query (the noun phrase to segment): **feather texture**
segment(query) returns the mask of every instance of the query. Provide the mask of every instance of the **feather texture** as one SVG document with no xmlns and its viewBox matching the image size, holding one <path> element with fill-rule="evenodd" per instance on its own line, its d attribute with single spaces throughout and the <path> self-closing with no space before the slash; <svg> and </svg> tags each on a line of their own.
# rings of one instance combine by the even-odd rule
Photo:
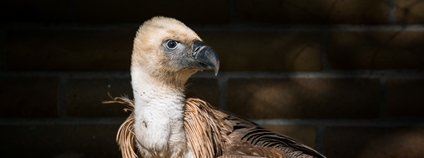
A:
<svg viewBox="0 0 424 158">
<path fill-rule="evenodd" d="M 224 122 L 220 122 L 216 120 L 222 120 L 226 115 L 209 107 L 207 103 L 202 100 L 195 98 L 188 98 L 186 101 L 186 109 L 184 115 L 184 126 L 188 143 L 188 146 L 192 151 L 195 157 L 216 157 L 222 155 L 222 149 L 226 140 L 228 140 L 226 133 L 231 132 L 231 127 Z M 204 106 L 197 106 L 199 105 L 206 105 Z"/>
<path fill-rule="evenodd" d="M 250 121 L 227 114 L 212 107 L 206 102 L 197 98 L 187 98 L 184 116 L 184 125 L 187 141 L 187 145 L 195 157 L 210 158 L 218 157 L 221 158 L 257 158 L 261 157 L 300 158 L 323 158 L 325 157 L 313 149 L 306 146 L 289 137 L 269 131 Z M 124 110 L 132 112 L 126 120 L 120 127 L 116 137 L 122 153 L 122 158 L 132 158 L 137 157 L 137 149 L 135 143 L 135 138 L 133 130 L 133 111 L 134 103 L 130 99 L 123 97 L 116 97 L 113 101 L 103 102 L 106 103 L 118 103 L 128 105 Z"/>
<path fill-rule="evenodd" d="M 125 97 L 117 97 L 113 98 L 113 101 L 106 101 L 102 103 L 106 104 L 117 103 L 126 105 L 126 106 L 123 111 L 130 112 L 131 112 L 127 119 L 123 122 L 118 130 L 116 137 L 116 141 L 118 142 L 121 152 L 123 158 L 136 158 L 138 157 L 136 151 L 137 151 L 135 141 L 135 135 L 133 127 L 134 121 L 134 104 L 133 100 L 131 100 Z"/>
<path fill-rule="evenodd" d="M 160 157 L 180 158 L 181 157 L 190 158 L 194 157 L 209 158 L 219 157 L 224 158 L 241 157 L 279 157 L 300 158 L 325 157 L 314 150 L 286 136 L 269 131 L 252 122 L 215 109 L 206 102 L 197 98 L 186 98 L 184 91 L 186 83 L 189 77 L 198 71 L 207 70 L 214 70 L 216 74 L 219 69 L 219 57 L 213 49 L 202 42 L 201 38 L 192 30 L 176 19 L 164 17 L 154 17 L 143 24 L 137 32 L 134 42 L 131 60 L 131 81 L 134 97 L 134 101 L 124 97 L 118 97 L 106 103 L 118 103 L 128 105 L 124 110 L 132 112 L 126 120 L 120 127 L 116 138 L 124 158 L 143 157 L 153 158 Z"/>
</svg>

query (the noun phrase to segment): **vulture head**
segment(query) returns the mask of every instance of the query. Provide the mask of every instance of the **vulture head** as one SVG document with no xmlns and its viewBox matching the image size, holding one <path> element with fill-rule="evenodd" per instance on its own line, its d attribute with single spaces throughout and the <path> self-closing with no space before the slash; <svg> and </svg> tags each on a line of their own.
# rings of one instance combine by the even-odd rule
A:
<svg viewBox="0 0 424 158">
<path fill-rule="evenodd" d="M 141 68 L 151 76 L 156 77 L 159 81 L 163 81 L 181 86 L 191 75 L 200 70 L 214 70 L 216 76 L 219 68 L 219 60 L 218 56 L 212 48 L 204 44 L 198 35 L 184 24 L 176 19 L 163 17 L 155 17 L 150 20 L 146 21 L 140 28 L 137 33 L 134 42 L 132 58 L 132 68 Z"/>
</svg>

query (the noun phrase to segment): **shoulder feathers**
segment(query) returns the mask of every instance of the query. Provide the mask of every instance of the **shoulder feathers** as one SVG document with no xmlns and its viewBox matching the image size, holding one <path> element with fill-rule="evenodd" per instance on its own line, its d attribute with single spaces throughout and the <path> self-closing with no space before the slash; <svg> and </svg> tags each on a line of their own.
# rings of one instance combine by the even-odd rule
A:
<svg viewBox="0 0 424 158">
<path fill-rule="evenodd" d="M 325 157 L 313 149 L 304 145 L 289 137 L 267 130 L 252 122 L 241 118 L 226 114 L 226 113 L 215 109 L 206 102 L 197 98 L 188 98 L 186 101 L 186 109 L 184 115 L 184 126 L 188 143 L 188 147 L 192 150 L 194 156 L 201 158 L 212 158 L 216 157 L 225 158 L 256 158 L 260 157 L 299 158 L 323 158 Z M 123 158 L 132 158 L 137 157 L 137 148 L 136 150 L 133 128 L 133 112 L 134 104 L 132 100 L 124 97 L 116 97 L 113 101 L 109 101 L 104 103 L 118 103 L 126 105 L 125 111 L 132 112 L 129 116 L 119 128 L 116 139 L 120 147 Z"/>
</svg>

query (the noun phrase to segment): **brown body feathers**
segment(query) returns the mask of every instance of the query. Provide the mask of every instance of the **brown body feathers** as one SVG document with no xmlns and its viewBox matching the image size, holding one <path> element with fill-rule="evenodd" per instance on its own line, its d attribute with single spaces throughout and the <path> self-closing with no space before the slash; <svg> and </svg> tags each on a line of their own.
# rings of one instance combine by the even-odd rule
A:
<svg viewBox="0 0 424 158">
<path fill-rule="evenodd" d="M 244 119 L 229 115 L 213 108 L 206 102 L 197 98 L 188 98 L 186 101 L 186 109 L 184 115 L 184 125 L 188 146 L 192 150 L 194 157 L 203 158 L 212 158 L 216 157 L 225 158 L 257 158 L 261 157 L 298 158 L 325 158 L 316 151 L 290 138 L 280 134 L 272 132 L 259 126 L 254 123 Z M 123 158 L 129 158 L 140 157 L 137 153 L 137 149 L 135 143 L 135 138 L 133 130 L 133 124 L 134 120 L 133 115 L 134 102 L 128 98 L 122 97 L 116 97 L 113 101 L 109 101 L 104 103 L 118 103 L 128 105 L 124 110 L 132 113 L 129 116 L 120 127 L 116 138 L 121 150 Z"/>
</svg>

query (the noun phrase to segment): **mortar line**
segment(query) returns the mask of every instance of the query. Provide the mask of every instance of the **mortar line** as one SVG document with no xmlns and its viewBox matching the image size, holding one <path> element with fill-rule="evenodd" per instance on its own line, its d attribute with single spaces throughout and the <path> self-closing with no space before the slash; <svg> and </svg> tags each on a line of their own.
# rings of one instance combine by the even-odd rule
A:
<svg viewBox="0 0 424 158">
<path fill-rule="evenodd" d="M 329 65 L 327 49 L 328 41 L 329 32 L 327 31 L 323 31 L 322 34 L 321 49 L 321 53 L 322 71 L 326 71 L 331 70 L 330 66 Z"/>
<path fill-rule="evenodd" d="M 242 23 L 216 24 L 205 25 L 203 24 L 186 24 L 195 31 L 209 31 L 213 32 L 215 31 L 219 32 L 225 30 L 225 31 L 240 32 L 279 32 L 302 31 L 310 31 L 314 32 L 325 31 L 398 31 L 402 30 L 407 31 L 424 31 L 424 24 L 410 24 L 406 25 L 402 24 L 361 25 L 351 24 L 322 25 L 286 25 L 280 24 L 258 23 L 250 23 L 244 22 Z M 134 32 L 138 29 L 141 24 L 126 24 L 104 25 L 65 24 L 47 25 L 32 23 L 19 24 L 17 23 L 10 23 L 1 27 L 2 29 L 7 30 L 94 30 L 98 31 L 125 30 L 134 30 Z"/>
<path fill-rule="evenodd" d="M 219 108 L 223 110 L 227 110 L 227 106 L 226 101 L 227 103 L 228 87 L 228 77 L 224 75 L 218 78 L 219 101 Z"/>
<path fill-rule="evenodd" d="M 380 78 L 380 89 L 379 87 L 380 93 L 380 97 L 379 95 L 380 103 L 379 108 L 380 112 L 379 115 L 381 119 L 385 118 L 387 117 L 386 100 L 386 83 L 387 79 L 385 77 L 381 77 L 383 78 Z"/>
<path fill-rule="evenodd" d="M 423 127 L 424 125 L 424 119 L 411 118 L 403 119 L 339 119 L 335 118 L 333 119 L 328 119 L 324 120 L 316 119 L 253 119 L 253 121 L 259 124 L 276 125 L 305 125 L 324 126 L 328 127 L 335 126 L 359 126 L 382 127 L 386 127 L 409 126 L 418 126 Z"/>
<path fill-rule="evenodd" d="M 51 77 L 68 76 L 72 76 L 72 78 L 76 78 L 80 79 L 80 78 L 84 79 L 103 78 L 130 78 L 130 74 L 129 71 L 119 71 L 99 72 L 57 72 L 53 71 L 49 72 L 43 71 L 36 72 L 38 71 L 33 71 L 31 72 L 4 72 L 0 73 L 0 77 L 4 76 L 21 77 L 35 77 L 33 76 L 40 77 Z"/>
<path fill-rule="evenodd" d="M 316 127 L 316 133 L 315 148 L 321 153 L 325 155 L 324 150 L 325 152 L 325 147 L 324 143 L 326 127 L 322 125 Z"/>
<path fill-rule="evenodd" d="M 369 70 L 371 71 L 337 71 L 315 72 L 221 72 L 220 75 L 224 75 L 229 78 L 367 78 L 365 79 L 372 78 L 379 79 L 383 75 L 393 78 L 413 78 L 424 79 L 424 74 L 421 70 L 415 71 L 405 71 L 401 72 L 396 70 L 390 71 L 386 70 L 378 71 Z M 210 75 L 204 74 L 206 75 L 196 75 L 192 77 L 204 77 L 213 76 L 212 73 Z"/>
<path fill-rule="evenodd" d="M 74 0 L 67 0 L 68 4 L 68 12 L 70 17 L 69 18 L 71 19 L 69 19 L 71 23 L 76 23 L 76 17 L 75 4 Z"/>
<path fill-rule="evenodd" d="M 67 118 L 66 105 L 66 92 L 68 81 L 68 77 L 65 75 L 59 75 L 58 78 L 59 78 L 58 95 L 58 116 L 63 119 Z"/>
<path fill-rule="evenodd" d="M 0 49 L 0 71 L 7 70 L 6 59 L 6 51 L 5 53 L 4 49 Z M 0 48 L 4 48 L 5 38 L 5 33 L 4 29 L 0 29 Z"/>
<path fill-rule="evenodd" d="M 322 127 L 328 128 L 329 127 L 412 127 L 424 127 L 424 120 L 415 118 L 401 119 L 389 119 L 385 120 L 377 119 L 339 119 L 335 118 L 333 119 L 327 119 L 323 120 L 319 119 L 251 119 L 252 121 L 257 123 L 261 125 L 302 125 Z M 60 118 L 0 118 L 0 125 L 12 125 L 29 124 L 27 125 L 36 124 L 107 124 L 114 123 L 119 124 L 127 118 L 121 117 L 99 118 L 71 118 L 69 117 L 64 119 Z"/>
<path fill-rule="evenodd" d="M 424 79 L 424 70 L 350 70 L 330 70 L 322 72 L 271 72 L 249 71 L 229 71 L 219 72 L 218 78 L 225 76 L 225 78 L 381 78 L 381 76 L 385 76 L 386 78 L 403 79 Z M 115 72 L 110 72 L 4 72 L 0 73 L 0 77 L 57 77 L 63 75 L 68 76 L 72 76 L 72 78 L 83 79 L 113 78 L 120 78 L 127 79 L 131 77 L 129 71 L 121 72 Z M 194 78 L 216 78 L 213 72 L 201 72 L 191 76 Z"/>
<path fill-rule="evenodd" d="M 396 24 L 396 4 L 395 0 L 387 0 L 388 6 L 388 20 L 390 24 Z"/>
<path fill-rule="evenodd" d="M 17 119 L 0 119 L 0 125 L 55 125 L 59 124 L 64 125 L 62 124 L 69 125 L 83 125 L 102 124 L 106 125 L 113 124 L 117 124 L 115 125 L 121 124 L 126 118 L 117 117 L 115 118 L 54 118 L 34 119 L 23 118 Z"/>
<path fill-rule="evenodd" d="M 229 7 L 229 11 L 228 11 L 229 13 L 230 23 L 239 23 L 240 21 L 240 20 L 237 15 L 237 6 L 235 0 L 228 0 L 227 3 Z"/>
</svg>

